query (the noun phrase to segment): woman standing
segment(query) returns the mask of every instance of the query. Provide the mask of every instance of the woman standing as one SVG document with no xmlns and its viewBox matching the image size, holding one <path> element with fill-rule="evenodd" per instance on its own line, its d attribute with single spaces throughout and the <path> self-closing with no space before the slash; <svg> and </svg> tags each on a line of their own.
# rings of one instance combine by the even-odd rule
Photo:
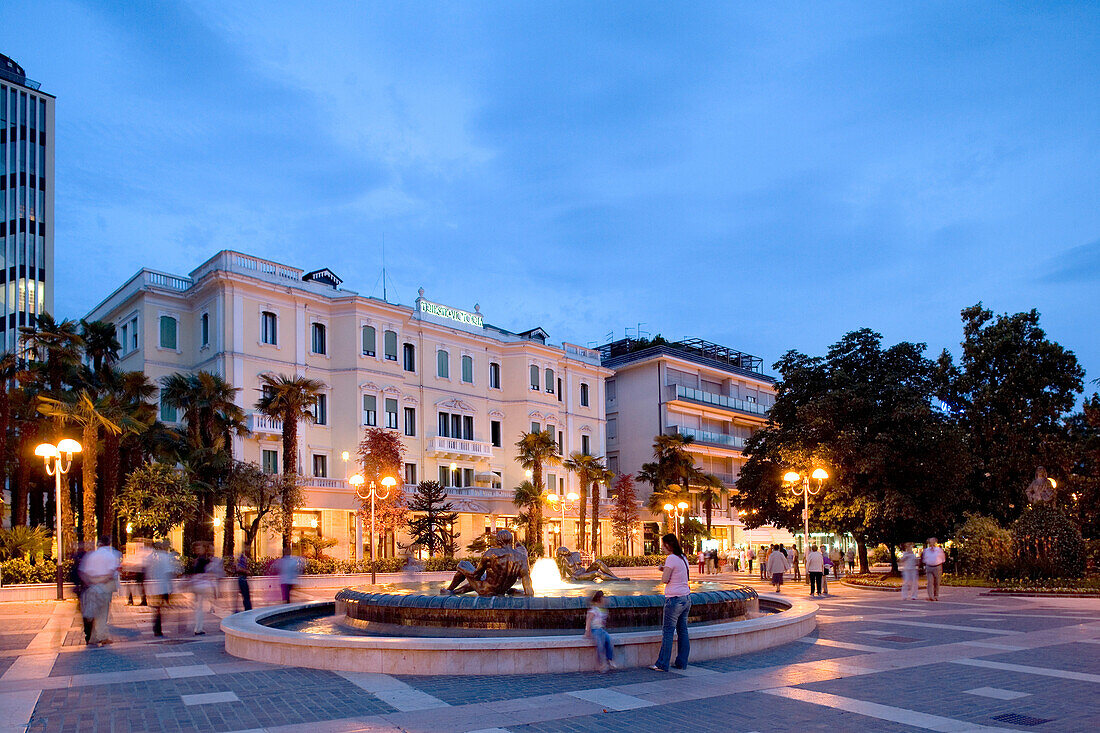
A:
<svg viewBox="0 0 1100 733">
<path fill-rule="evenodd" d="M 811 597 L 823 594 L 822 583 L 825 568 L 823 554 L 818 550 L 818 546 L 815 544 L 810 546 L 810 551 L 806 557 L 806 570 L 809 577 Z"/>
<path fill-rule="evenodd" d="M 688 583 L 689 565 L 678 540 L 674 534 L 666 534 L 662 539 L 662 547 L 667 556 L 664 564 L 660 566 L 662 573 L 662 581 L 665 585 L 665 600 L 663 612 L 663 628 L 662 643 L 657 662 L 649 669 L 668 672 L 674 633 L 677 639 L 677 656 L 673 666 L 678 669 L 686 669 L 690 646 L 688 631 L 688 620 L 691 603 Z"/>
</svg>

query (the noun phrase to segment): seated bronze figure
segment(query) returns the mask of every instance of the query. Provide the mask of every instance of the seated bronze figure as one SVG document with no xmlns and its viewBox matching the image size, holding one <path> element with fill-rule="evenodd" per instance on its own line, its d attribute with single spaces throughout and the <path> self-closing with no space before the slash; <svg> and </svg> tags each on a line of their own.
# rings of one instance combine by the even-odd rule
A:
<svg viewBox="0 0 1100 733">
<path fill-rule="evenodd" d="M 448 588 L 440 592 L 447 594 L 460 594 L 472 591 L 481 596 L 505 595 L 514 592 L 513 587 L 518 580 L 522 582 L 523 595 L 533 596 L 533 588 L 531 579 L 527 551 L 523 546 L 515 547 L 512 533 L 506 529 L 500 529 L 495 536 L 495 546 L 487 550 L 482 556 L 477 566 L 467 560 L 459 561 L 455 575 Z"/>
<path fill-rule="evenodd" d="M 558 547 L 556 558 L 562 578 L 575 581 L 606 580 L 630 580 L 615 575 L 605 563 L 597 559 L 586 567 L 583 563 L 579 552 L 571 551 L 566 547 Z"/>
</svg>

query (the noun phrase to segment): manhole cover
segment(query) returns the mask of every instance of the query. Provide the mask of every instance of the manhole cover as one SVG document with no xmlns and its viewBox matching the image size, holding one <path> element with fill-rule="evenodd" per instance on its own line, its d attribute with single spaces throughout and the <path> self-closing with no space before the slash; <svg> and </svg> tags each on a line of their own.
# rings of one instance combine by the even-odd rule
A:
<svg viewBox="0 0 1100 733">
<path fill-rule="evenodd" d="M 1008 713 L 992 717 L 993 720 L 1004 723 L 1025 726 L 1036 726 L 1049 722 L 1053 719 L 1044 719 L 1016 713 Z"/>
<path fill-rule="evenodd" d="M 194 643 L 194 640 L 165 640 L 163 641 L 152 642 L 158 645 L 176 645 Z"/>
<path fill-rule="evenodd" d="M 900 643 L 911 643 L 919 641 L 921 639 L 896 635 L 889 635 L 887 636 L 882 636 L 878 637 L 879 640 Z"/>
</svg>

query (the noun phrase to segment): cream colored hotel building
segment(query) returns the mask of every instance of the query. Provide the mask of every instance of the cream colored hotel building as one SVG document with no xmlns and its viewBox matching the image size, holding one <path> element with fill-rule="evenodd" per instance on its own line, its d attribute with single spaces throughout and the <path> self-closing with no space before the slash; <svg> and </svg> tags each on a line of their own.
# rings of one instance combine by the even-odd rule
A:
<svg viewBox="0 0 1100 733">
<path fill-rule="evenodd" d="M 237 401 L 247 414 L 251 436 L 235 440 L 235 457 L 258 463 L 271 472 L 281 471 L 286 460 L 297 461 L 305 484 L 305 503 L 295 515 L 295 532 L 334 538 L 338 544 L 326 553 L 335 558 L 355 557 L 357 497 L 345 479 L 356 469 L 340 459 L 345 450 L 354 455 L 365 425 L 374 425 L 399 431 L 407 450 L 403 481 L 407 493 L 424 479 L 441 481 L 460 515 L 458 526 L 460 549 L 488 528 L 505 527 L 518 512 L 512 501 L 513 489 L 526 478 L 513 446 L 523 431 L 550 430 L 567 455 L 577 450 L 605 456 L 604 384 L 611 371 L 601 365 L 598 351 L 571 344 L 554 345 L 540 328 L 516 333 L 488 324 L 477 307 L 463 310 L 432 302 L 423 289 L 411 308 L 341 289 L 341 280 L 328 269 L 311 272 L 231 251 L 222 251 L 185 277 L 142 269 L 86 316 L 115 323 L 122 350 L 119 368 L 144 371 L 154 382 L 171 373 L 205 370 L 217 373 L 242 390 Z M 256 412 L 260 374 L 299 374 L 328 385 L 317 407 L 317 422 L 300 424 L 299 456 L 281 456 L 281 423 Z M 550 509 L 546 543 L 575 546 L 576 509 L 567 514 L 564 539 Z M 547 469 L 548 486 L 562 493 L 578 490 L 576 477 L 555 466 Z M 260 539 L 259 555 L 276 555 L 278 539 L 270 535 Z M 603 552 L 611 552 L 612 534 L 605 519 Z M 160 416 L 169 425 L 180 417 L 162 405 Z M 604 488 L 602 516 L 608 516 L 611 504 Z"/>
</svg>

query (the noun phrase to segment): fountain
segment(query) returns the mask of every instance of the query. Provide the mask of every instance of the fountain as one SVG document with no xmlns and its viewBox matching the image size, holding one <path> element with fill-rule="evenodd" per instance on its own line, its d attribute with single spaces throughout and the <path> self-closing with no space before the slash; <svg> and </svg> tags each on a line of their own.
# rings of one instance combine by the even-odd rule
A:
<svg viewBox="0 0 1100 733">
<path fill-rule="evenodd" d="M 242 658 L 325 669 L 415 674 L 487 674 L 573 671 L 597 668 L 593 644 L 582 636 L 589 597 L 597 587 L 606 592 L 609 630 L 614 636 L 622 667 L 651 665 L 660 644 L 664 598 L 659 581 L 621 579 L 608 569 L 585 566 L 564 547 L 558 553 L 560 563 L 545 557 L 529 570 L 526 550 L 513 546 L 510 532 L 502 530 L 478 563 L 463 561 L 450 584 L 406 582 L 343 588 L 332 601 L 252 610 L 223 620 L 227 651 Z M 758 594 L 753 589 L 731 583 L 707 580 L 692 582 L 690 618 L 693 660 L 723 657 L 785 643 L 813 631 L 817 607 L 814 603 Z M 560 568 L 573 577 L 592 577 L 587 582 L 563 579 Z"/>
</svg>

